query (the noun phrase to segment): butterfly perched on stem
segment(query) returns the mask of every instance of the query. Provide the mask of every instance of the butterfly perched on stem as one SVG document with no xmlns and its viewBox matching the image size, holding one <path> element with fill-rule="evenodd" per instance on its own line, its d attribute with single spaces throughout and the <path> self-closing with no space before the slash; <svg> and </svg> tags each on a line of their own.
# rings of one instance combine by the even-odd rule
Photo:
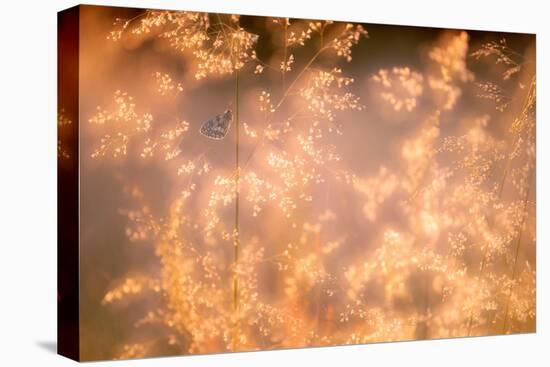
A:
<svg viewBox="0 0 550 367">
<path fill-rule="evenodd" d="M 231 124 L 233 117 L 231 110 L 227 110 L 223 113 L 218 115 L 213 118 L 208 120 L 202 125 L 200 129 L 200 133 L 205 136 L 212 139 L 219 140 L 223 139 L 226 136 Z"/>
</svg>

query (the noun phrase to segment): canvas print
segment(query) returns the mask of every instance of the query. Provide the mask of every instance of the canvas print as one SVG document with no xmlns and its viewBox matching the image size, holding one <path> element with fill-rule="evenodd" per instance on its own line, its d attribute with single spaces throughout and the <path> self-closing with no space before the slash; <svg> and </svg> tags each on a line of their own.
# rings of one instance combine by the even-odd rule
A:
<svg viewBox="0 0 550 367">
<path fill-rule="evenodd" d="M 58 127 L 59 213 L 59 353 L 84 361 L 297 348 L 536 332 L 536 208 L 535 185 L 536 89 L 535 34 L 352 23 L 340 21 L 116 7 L 79 6 L 59 13 Z"/>
</svg>

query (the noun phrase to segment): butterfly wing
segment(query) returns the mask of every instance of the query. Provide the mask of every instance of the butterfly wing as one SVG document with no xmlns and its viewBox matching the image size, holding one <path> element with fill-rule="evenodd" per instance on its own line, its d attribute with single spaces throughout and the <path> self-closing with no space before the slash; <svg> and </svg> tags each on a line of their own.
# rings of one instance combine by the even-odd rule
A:
<svg viewBox="0 0 550 367">
<path fill-rule="evenodd" d="M 218 140 L 222 139 L 226 136 L 230 126 L 232 119 L 232 114 L 230 110 L 226 110 L 223 114 L 220 114 L 211 119 L 207 120 L 200 128 L 200 133 L 205 136 L 212 139 Z"/>
</svg>

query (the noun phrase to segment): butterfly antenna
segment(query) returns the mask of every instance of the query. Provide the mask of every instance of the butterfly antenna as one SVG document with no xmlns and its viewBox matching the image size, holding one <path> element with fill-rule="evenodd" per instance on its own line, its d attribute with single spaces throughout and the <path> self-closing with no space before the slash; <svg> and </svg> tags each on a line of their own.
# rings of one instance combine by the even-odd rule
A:
<svg viewBox="0 0 550 367">
<path fill-rule="evenodd" d="M 235 103 L 233 100 L 230 100 L 226 105 L 225 111 L 226 110 L 232 110 L 233 107 Z"/>
</svg>

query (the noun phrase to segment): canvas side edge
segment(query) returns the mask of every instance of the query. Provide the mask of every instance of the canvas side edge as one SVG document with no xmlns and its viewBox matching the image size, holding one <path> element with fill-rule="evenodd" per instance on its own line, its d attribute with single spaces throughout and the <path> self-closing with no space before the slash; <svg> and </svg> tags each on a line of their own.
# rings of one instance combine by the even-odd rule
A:
<svg viewBox="0 0 550 367">
<path fill-rule="evenodd" d="M 57 286 L 58 290 L 57 299 L 57 350 L 58 354 L 77 361 L 80 360 L 79 284 L 79 153 L 79 39 L 80 7 L 78 6 L 57 13 L 58 31 L 57 93 L 58 107 L 58 122 L 57 211 L 58 226 L 57 261 Z M 60 123 L 60 114 L 63 118 Z"/>
</svg>

